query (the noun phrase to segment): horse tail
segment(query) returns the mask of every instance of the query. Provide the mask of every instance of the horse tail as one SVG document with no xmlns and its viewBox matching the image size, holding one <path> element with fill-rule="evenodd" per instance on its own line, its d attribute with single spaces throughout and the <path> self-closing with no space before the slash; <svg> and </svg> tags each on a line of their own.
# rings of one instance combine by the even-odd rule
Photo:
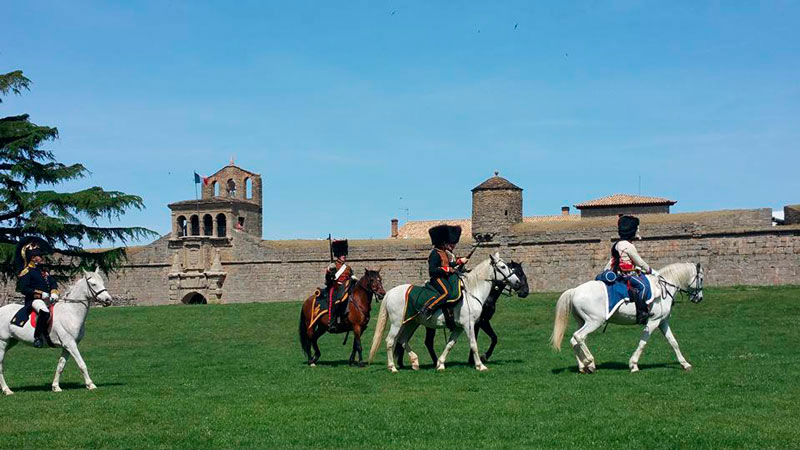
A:
<svg viewBox="0 0 800 450">
<path fill-rule="evenodd" d="M 371 364 L 378 349 L 384 331 L 388 316 L 387 306 L 388 294 L 381 303 L 379 315 L 376 325 L 368 361 Z"/>
<path fill-rule="evenodd" d="M 572 305 L 572 300 L 574 289 L 569 289 L 562 293 L 557 303 L 553 331 L 550 340 L 550 342 L 553 348 L 560 351 L 561 344 L 568 323 L 569 315 Z"/>
<path fill-rule="evenodd" d="M 311 357 L 311 342 L 308 336 L 307 324 L 305 314 L 305 302 L 304 302 L 300 312 L 299 327 L 299 335 L 301 347 L 306 356 L 310 359 Z"/>
</svg>

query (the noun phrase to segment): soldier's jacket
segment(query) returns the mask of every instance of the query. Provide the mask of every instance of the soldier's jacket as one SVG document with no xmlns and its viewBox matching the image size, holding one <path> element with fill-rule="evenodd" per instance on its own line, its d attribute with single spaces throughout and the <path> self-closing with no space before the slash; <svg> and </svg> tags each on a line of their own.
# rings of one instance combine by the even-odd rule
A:
<svg viewBox="0 0 800 450">
<path fill-rule="evenodd" d="M 430 279 L 441 278 L 446 278 L 455 272 L 455 266 L 456 258 L 450 251 L 433 248 L 428 259 Z"/>
<path fill-rule="evenodd" d="M 620 272 L 630 272 L 636 270 L 637 268 L 644 272 L 649 273 L 651 269 L 649 265 L 644 261 L 638 253 L 634 244 L 626 240 L 620 240 L 615 245 L 616 250 L 620 256 L 618 264 Z M 614 268 L 615 259 L 612 255 L 604 270 L 613 270 Z"/>
<path fill-rule="evenodd" d="M 344 284 L 351 279 L 352 273 L 352 269 L 345 263 L 341 263 L 337 261 L 330 263 L 326 271 L 326 284 L 329 285 L 333 283 Z"/>
<path fill-rule="evenodd" d="M 51 294 L 58 293 L 57 288 L 57 284 L 53 276 L 49 276 L 45 277 L 41 269 L 36 266 L 31 266 L 21 272 L 18 282 L 18 289 L 25 297 L 25 301 L 26 305 L 30 305 L 34 300 L 42 297 L 42 293 L 46 292 Z"/>
</svg>

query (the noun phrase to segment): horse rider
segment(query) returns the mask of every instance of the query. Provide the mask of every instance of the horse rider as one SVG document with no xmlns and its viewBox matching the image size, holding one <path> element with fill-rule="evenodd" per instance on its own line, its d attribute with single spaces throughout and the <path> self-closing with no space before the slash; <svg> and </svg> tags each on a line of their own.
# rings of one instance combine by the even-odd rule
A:
<svg viewBox="0 0 800 450">
<path fill-rule="evenodd" d="M 431 278 L 428 285 L 438 292 L 439 296 L 429 299 L 423 306 L 420 311 L 423 317 L 429 318 L 437 308 L 442 308 L 446 323 L 449 329 L 453 330 L 455 326 L 453 306 L 460 298 L 459 277 L 459 272 L 468 261 L 465 257 L 456 258 L 453 252 L 455 245 L 460 241 L 461 227 L 444 224 L 429 228 L 429 234 L 433 247 L 428 258 L 428 264 L 429 274 Z"/>
<path fill-rule="evenodd" d="M 37 311 L 38 315 L 34 332 L 34 338 L 33 347 L 42 348 L 46 342 L 49 346 L 54 346 L 50 340 L 48 331 L 50 316 L 48 305 L 57 301 L 59 294 L 54 277 L 50 276 L 44 265 L 44 256 L 49 253 L 49 246 L 45 241 L 35 238 L 28 240 L 24 239 L 18 244 L 16 258 L 20 269 L 17 286 L 20 293 L 24 295 L 24 306 L 11 322 L 21 327 L 27 322 L 31 309 Z"/>
<path fill-rule="evenodd" d="M 643 296 L 645 289 L 643 282 L 637 277 L 641 272 L 658 276 L 658 272 L 653 269 L 644 261 L 631 241 L 636 238 L 642 239 L 638 233 L 639 219 L 633 216 L 623 215 L 618 219 L 618 232 L 620 239 L 611 247 L 611 257 L 604 270 L 611 270 L 617 274 L 620 279 L 628 284 L 629 298 L 635 302 L 636 308 L 636 319 L 638 324 L 645 324 L 651 315 L 649 308 Z"/>
<path fill-rule="evenodd" d="M 350 266 L 346 264 L 346 260 L 348 253 L 348 240 L 335 240 L 331 242 L 331 248 L 334 259 L 327 268 L 325 274 L 325 279 L 329 304 L 329 317 L 328 332 L 336 332 L 341 324 L 343 310 L 346 310 L 346 302 L 341 302 L 344 306 L 337 304 L 349 291 L 352 280 L 352 270 Z"/>
</svg>

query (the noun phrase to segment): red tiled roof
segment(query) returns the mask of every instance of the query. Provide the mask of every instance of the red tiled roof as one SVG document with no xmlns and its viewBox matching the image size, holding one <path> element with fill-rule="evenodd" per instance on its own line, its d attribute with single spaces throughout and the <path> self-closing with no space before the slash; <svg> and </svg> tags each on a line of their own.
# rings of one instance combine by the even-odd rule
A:
<svg viewBox="0 0 800 450">
<path fill-rule="evenodd" d="M 641 206 L 650 205 L 674 205 L 676 201 L 664 198 L 652 197 L 627 194 L 613 194 L 613 195 L 600 198 L 574 205 L 577 209 L 619 206 L 637 205 Z"/>
</svg>

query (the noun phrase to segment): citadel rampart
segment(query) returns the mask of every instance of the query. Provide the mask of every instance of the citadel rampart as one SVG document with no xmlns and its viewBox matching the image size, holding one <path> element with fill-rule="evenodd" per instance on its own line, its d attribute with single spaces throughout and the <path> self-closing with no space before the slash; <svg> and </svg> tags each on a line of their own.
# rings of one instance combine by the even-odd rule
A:
<svg viewBox="0 0 800 450">
<path fill-rule="evenodd" d="M 760 209 L 645 216 L 641 216 L 643 240 L 636 244 L 654 267 L 682 261 L 700 261 L 707 271 L 706 282 L 707 286 L 790 284 L 800 284 L 800 226 L 770 226 L 770 209 Z M 616 236 L 615 219 L 605 218 L 555 224 L 518 224 L 507 234 L 495 237 L 495 241 L 476 251 L 473 260 L 487 258 L 489 252 L 500 251 L 503 257 L 523 262 L 532 289 L 538 291 L 557 291 L 572 287 L 593 277 L 607 262 L 610 246 Z M 322 272 L 328 261 L 327 241 L 261 241 L 243 233 L 237 233 L 226 246 L 218 246 L 222 268 L 226 275 L 220 302 L 280 301 L 306 298 L 322 281 Z M 423 282 L 427 276 L 426 259 L 431 246 L 426 240 L 351 240 L 349 260 L 359 274 L 366 267 L 381 268 L 386 289 L 405 282 Z M 169 259 L 168 239 L 162 239 L 148 246 L 133 250 L 127 267 L 109 278 L 109 289 L 116 294 L 140 304 L 178 303 L 180 299 L 169 299 L 168 275 L 171 265 L 162 262 Z M 472 241 L 466 239 L 457 249 L 467 252 Z"/>
</svg>

